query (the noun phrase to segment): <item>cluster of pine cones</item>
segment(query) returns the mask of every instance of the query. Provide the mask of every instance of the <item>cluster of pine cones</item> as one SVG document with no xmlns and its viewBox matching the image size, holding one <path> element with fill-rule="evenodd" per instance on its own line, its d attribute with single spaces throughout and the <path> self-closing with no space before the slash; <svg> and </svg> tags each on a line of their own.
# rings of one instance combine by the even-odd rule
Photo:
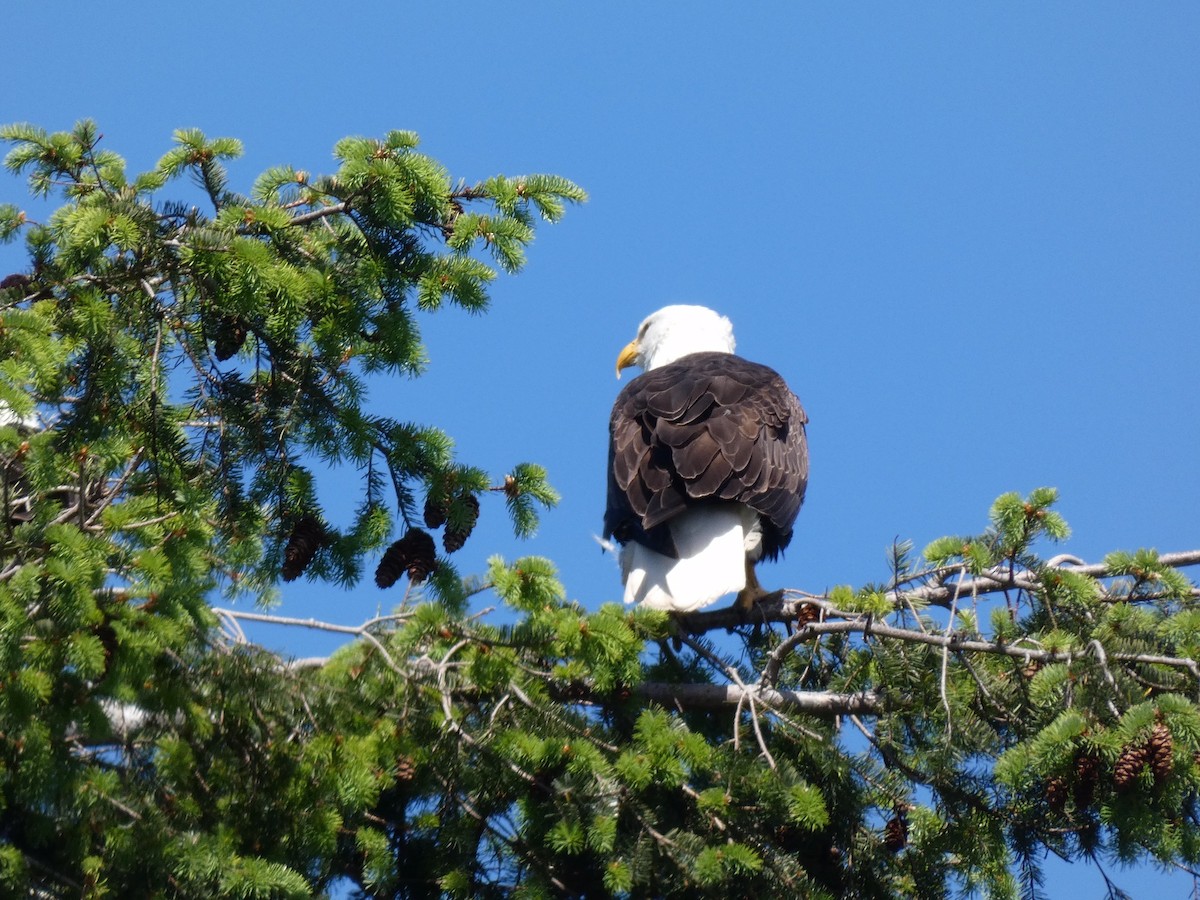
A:
<svg viewBox="0 0 1200 900">
<path fill-rule="evenodd" d="M 1123 793 L 1131 789 L 1134 785 L 1138 776 L 1145 767 L 1150 766 L 1156 785 L 1162 783 L 1170 774 L 1172 767 L 1172 737 L 1168 728 L 1160 717 L 1154 726 L 1148 739 L 1144 742 L 1126 746 L 1118 758 L 1114 770 L 1113 781 L 1115 790 Z"/>
<path fill-rule="evenodd" d="M 392 586 L 402 574 L 407 573 L 411 582 L 415 584 L 422 582 L 437 569 L 436 551 L 433 539 L 426 531 L 418 528 L 410 528 L 403 537 L 389 546 L 377 567 L 375 575 L 375 582 L 379 588 L 384 589 Z"/>
<path fill-rule="evenodd" d="M 1126 793 L 1134 787 L 1141 772 L 1148 767 L 1152 773 L 1155 785 L 1160 785 L 1170 776 L 1173 765 L 1173 739 L 1170 731 L 1160 714 L 1148 737 L 1144 741 L 1132 742 L 1123 748 L 1112 770 L 1112 787 L 1119 793 Z M 1063 812 L 1069 799 L 1073 800 L 1077 810 L 1082 810 L 1092 806 L 1104 767 L 1101 758 L 1094 753 L 1088 752 L 1076 756 L 1070 777 L 1054 776 L 1045 782 L 1045 796 L 1047 804 L 1054 811 Z"/>
<path fill-rule="evenodd" d="M 401 539 L 392 544 L 385 553 L 376 570 L 375 583 L 382 589 L 393 585 L 403 573 L 407 573 L 412 584 L 420 583 L 437 570 L 436 550 L 433 537 L 421 528 L 410 528 Z M 426 499 L 423 514 L 425 524 L 430 530 L 445 526 L 442 536 L 442 544 L 446 553 L 453 553 L 461 548 L 473 530 L 480 511 L 479 500 L 472 494 L 466 493 L 460 498 L 468 513 L 459 527 L 448 523 L 449 501 L 440 501 L 432 492 Z"/>
<path fill-rule="evenodd" d="M 480 509 L 479 499 L 472 494 L 463 494 L 462 501 L 467 509 L 467 515 L 462 527 L 456 527 L 447 523 L 449 502 L 441 502 L 431 493 L 426 499 L 423 515 L 426 526 L 433 529 L 446 525 L 442 538 L 443 547 L 447 553 L 453 553 L 460 549 L 472 532 L 479 515 Z"/>
<path fill-rule="evenodd" d="M 426 531 L 419 528 L 409 528 L 404 536 L 389 546 L 376 569 L 375 582 L 381 588 L 391 587 L 405 573 L 414 584 L 424 581 L 438 569 L 434 538 Z M 293 581 L 306 570 L 320 549 L 329 542 L 329 535 L 320 519 L 313 514 L 305 514 L 295 522 L 284 551 L 281 575 L 285 582 Z M 432 529 L 445 525 L 441 543 L 448 554 L 461 549 L 473 530 L 480 511 L 479 501 L 473 494 L 465 493 L 459 498 L 468 513 L 459 525 L 448 524 L 449 501 L 440 502 L 432 495 L 427 498 L 424 510 L 425 524 Z"/>
<path fill-rule="evenodd" d="M 431 534 L 419 528 L 409 528 L 402 538 L 391 545 L 380 560 L 376 573 L 376 583 L 381 588 L 390 588 L 404 572 L 408 572 L 408 577 L 414 584 L 424 581 L 438 569 L 437 551 Z M 449 502 L 441 502 L 431 493 L 425 500 L 425 523 L 427 528 L 445 528 L 442 533 L 442 545 L 449 554 L 461 549 L 475 528 L 475 522 L 479 520 L 479 498 L 471 493 L 463 494 L 462 503 L 467 507 L 467 517 L 459 527 L 448 523 Z"/>
<path fill-rule="evenodd" d="M 1047 803 L 1052 810 L 1060 813 L 1065 809 L 1068 799 L 1073 799 L 1077 809 L 1082 810 L 1092 806 L 1102 769 L 1102 759 L 1093 753 L 1082 753 L 1076 756 L 1070 784 L 1065 777 L 1058 776 L 1052 777 L 1046 782 L 1044 790 Z"/>
<path fill-rule="evenodd" d="M 438 569 L 437 551 L 431 534 L 419 528 L 409 528 L 402 538 L 391 545 L 380 560 L 376 573 L 376 583 L 381 588 L 390 588 L 404 572 L 408 572 L 408 580 L 415 584 L 424 581 Z M 431 492 L 425 499 L 425 526 L 430 529 L 445 526 L 442 535 L 442 545 L 449 554 L 461 549 L 475 528 L 475 522 L 479 520 L 479 499 L 471 493 L 463 494 L 462 503 L 467 506 L 467 518 L 458 527 L 448 524 L 450 500 L 439 500 Z"/>
</svg>

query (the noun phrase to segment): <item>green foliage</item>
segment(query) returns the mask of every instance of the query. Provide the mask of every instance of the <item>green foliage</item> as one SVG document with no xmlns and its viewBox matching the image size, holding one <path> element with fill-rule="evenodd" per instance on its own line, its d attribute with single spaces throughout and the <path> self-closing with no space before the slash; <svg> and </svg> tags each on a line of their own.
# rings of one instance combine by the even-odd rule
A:
<svg viewBox="0 0 1200 900">
<path fill-rule="evenodd" d="M 892 603 L 883 592 L 870 587 L 866 587 L 856 592 L 848 586 L 837 586 L 830 593 L 830 599 L 838 609 L 880 616 L 885 616 L 892 611 Z"/>
<path fill-rule="evenodd" d="M 548 483 L 546 470 L 541 466 L 531 463 L 521 463 L 514 467 L 505 484 L 505 491 L 509 512 L 516 526 L 517 533 L 522 536 L 531 536 L 536 529 L 537 519 L 534 502 L 550 507 L 556 505 L 560 496 Z"/>
<path fill-rule="evenodd" d="M 926 546 L 923 555 L 930 565 L 937 567 L 962 566 L 967 572 L 978 574 L 1007 561 L 1027 563 L 1026 553 L 1038 539 L 1061 541 L 1069 537 L 1070 530 L 1062 516 L 1051 508 L 1057 499 L 1057 490 L 1050 488 L 1037 488 L 1024 498 L 1016 493 L 1007 493 L 997 498 L 989 514 L 993 526 L 978 537 L 949 536 L 937 539 Z"/>
<path fill-rule="evenodd" d="M 100 146 L 96 126 L 85 121 L 70 132 L 50 134 L 29 125 L 6 126 L 0 136 L 13 146 L 4 162 L 11 172 L 27 175 L 35 194 L 61 192 L 66 202 L 45 224 L 26 222 L 13 206 L 0 210 L 0 234 L 23 230 L 33 263 L 23 289 L 2 306 L 0 398 L 23 414 L 32 404 L 58 412 L 58 446 L 104 450 L 100 479 L 135 451 L 145 458 L 136 476 L 153 480 L 156 498 L 186 489 L 215 498 L 213 541 L 243 548 L 226 575 L 228 588 L 268 595 L 293 524 L 306 514 L 326 522 L 327 539 L 314 560 L 314 573 L 350 585 L 361 576 L 361 557 L 387 541 L 386 514 L 410 524 L 421 487 L 457 479 L 474 493 L 491 486 L 482 471 L 455 465 L 447 438 L 435 429 L 376 415 L 367 407 L 368 374 L 419 374 L 427 364 L 416 313 L 450 302 L 476 312 L 488 305 L 487 284 L 497 276 L 487 256 L 511 273 L 520 270 L 533 229 L 532 208 L 554 222 L 568 203 L 584 201 L 583 190 L 558 177 L 495 178 L 477 186 L 455 188 L 443 166 L 418 152 L 412 132 L 390 132 L 384 139 L 346 138 L 334 150 L 341 169 L 326 177 L 277 166 L 260 176 L 247 197 L 231 191 L 223 163 L 241 155 L 240 142 L 183 129 L 153 171 L 127 179 L 122 159 Z M 311 460 L 352 465 L 364 474 L 361 513 L 353 522 L 333 522 L 320 511 Z M 507 506 L 518 535 L 536 530 L 538 506 L 551 507 L 558 498 L 539 467 L 525 463 L 513 469 Z M 191 178 L 209 199 L 209 213 L 156 195 L 181 176 Z M 451 525 L 463 524 L 461 494 L 450 504 Z M 111 414 L 128 408 L 131 428 Z"/>
<path fill-rule="evenodd" d="M 11 241 L 19 232 L 20 228 L 24 221 L 24 217 L 19 208 L 11 204 L 0 204 L 0 242 L 6 243 Z"/>
<path fill-rule="evenodd" d="M 171 884 L 174 896 L 306 897 L 342 873 L 381 888 L 395 880 L 393 840 L 361 818 L 390 797 L 398 757 L 412 765 L 421 745 L 400 741 L 394 715 L 338 700 L 356 694 L 366 656 L 338 678 L 281 670 L 276 660 L 216 646 L 208 598 L 216 588 L 270 598 L 285 550 L 302 520 L 321 524 L 306 565 L 310 575 L 351 584 L 396 527 L 412 523 L 421 494 L 451 483 L 447 526 L 468 529 L 469 499 L 494 487 L 484 470 L 455 462 L 450 439 L 435 427 L 378 416 L 367 403 L 372 373 L 419 374 L 427 363 L 418 317 L 449 302 L 475 312 L 485 309 L 496 265 L 515 273 L 533 233 L 533 209 L 549 222 L 586 195 L 564 178 L 531 176 L 459 188 L 408 131 L 338 143 L 339 171 L 323 177 L 280 166 L 260 175 L 247 196 L 236 192 L 223 165 L 241 154 L 240 142 L 183 129 L 153 170 L 130 177 L 89 121 L 54 134 L 27 124 L 0 128 L 9 171 L 27 176 L 34 195 L 63 200 L 45 221 L 32 221 L 15 205 L 0 206 L 0 239 L 25 238 L 30 264 L 0 288 L 0 405 L 21 425 L 0 425 L 4 520 L 0 536 L 0 879 L 88 896 L 157 894 Z M 522 463 L 502 486 L 518 534 L 536 530 L 538 509 L 558 500 L 543 469 Z M 363 496 L 352 521 L 332 521 L 318 503 L 321 467 L 348 463 L 362 473 Z M 465 603 L 466 588 L 446 561 L 432 584 L 444 601 L 438 629 Z M 160 195 L 178 179 L 188 178 L 207 200 L 207 209 Z M 476 234 L 460 234 L 458 218 L 488 221 Z M 511 658 L 485 677 L 504 684 Z"/>
<path fill-rule="evenodd" d="M 572 600 L 549 559 L 492 557 L 484 574 L 464 578 L 446 557 L 403 570 L 419 586 L 325 661 L 289 661 L 233 639 L 208 604 L 219 591 L 270 599 L 282 572 L 353 586 L 394 534 L 442 529 L 446 551 L 503 501 L 517 535 L 529 535 L 558 496 L 537 463 L 519 462 L 499 478 L 460 460 L 438 426 L 379 416 L 368 397 L 379 376 L 416 378 L 430 363 L 419 335 L 422 317 L 450 305 L 481 313 L 497 273 L 518 271 L 537 222 L 555 222 L 584 192 L 558 176 L 501 177 L 458 186 L 409 131 L 339 141 L 332 175 L 275 166 L 239 195 L 223 165 L 242 151 L 239 142 L 182 130 L 153 170 L 130 177 L 87 122 L 64 134 L 9 125 L 7 166 L 63 205 L 42 223 L 0 206 L 0 238 L 24 237 L 30 264 L 0 287 L 0 892 L 48 896 L 317 897 L 349 884 L 364 897 L 949 897 L 960 891 L 1007 898 L 1037 888 L 1042 856 L 1200 863 L 1200 711 L 1196 704 L 1200 611 L 1194 584 L 1153 550 L 1109 554 L 1102 570 L 1041 561 L 1041 547 L 1069 536 L 1051 488 L 998 497 L 982 533 L 933 540 L 919 561 L 907 541 L 890 548 L 888 582 L 766 600 L 747 615 L 709 611 L 685 616 L 609 603 L 591 611 Z M 320 506 L 324 470 L 337 463 L 360 474 L 357 510 L 341 521 Z M 487 591 L 500 609 L 472 614 L 471 599 Z M 178 186 L 201 205 L 159 196 Z"/>
</svg>

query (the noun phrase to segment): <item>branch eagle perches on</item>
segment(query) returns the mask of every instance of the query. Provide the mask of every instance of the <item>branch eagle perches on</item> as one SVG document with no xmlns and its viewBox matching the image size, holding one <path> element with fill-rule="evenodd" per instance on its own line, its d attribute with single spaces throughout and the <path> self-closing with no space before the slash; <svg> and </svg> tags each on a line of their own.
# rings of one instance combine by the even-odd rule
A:
<svg viewBox="0 0 1200 900">
<path fill-rule="evenodd" d="M 931 605 L 949 608 L 955 595 L 968 597 L 1017 591 L 1035 591 L 1044 586 L 1041 575 L 1048 571 L 1062 571 L 1097 579 L 1110 579 L 1129 574 L 1104 563 L 1084 565 L 1074 557 L 1060 556 L 1048 561 L 1040 571 L 1002 566 L 994 567 L 977 575 L 964 575 L 961 567 L 949 567 L 919 576 L 928 582 L 910 589 L 892 588 L 881 594 L 896 610 L 913 603 L 918 609 Z M 814 604 L 829 609 L 830 599 L 827 595 L 811 594 L 795 590 L 784 590 L 771 595 L 756 605 L 750 618 L 733 607 L 679 615 L 680 629 L 688 633 L 700 634 L 719 629 L 730 629 L 750 622 L 786 624 L 795 622 L 806 605 Z M 1178 568 L 1200 565 L 1200 549 L 1160 555 L 1156 559 L 1163 567 Z M 1100 595 L 1102 602 L 1118 602 L 1126 598 L 1114 584 L 1111 590 Z M 1200 599 L 1200 589 L 1192 587 L 1192 596 Z"/>
<path fill-rule="evenodd" d="M 994 568 L 973 576 L 954 566 L 921 576 L 928 583 L 860 593 L 861 597 L 883 599 L 891 610 L 845 610 L 836 605 L 847 598 L 845 591 L 819 595 L 789 590 L 756 606 L 749 616 L 736 608 L 672 615 L 666 628 L 700 651 L 697 655 L 718 683 L 695 683 L 648 680 L 626 686 L 626 692 L 679 711 L 740 709 L 751 699 L 763 710 L 820 717 L 876 715 L 906 706 L 904 694 L 870 688 L 851 690 L 797 688 L 780 684 L 785 668 L 800 649 L 814 656 L 825 642 L 853 640 L 883 646 L 925 647 L 961 659 L 983 656 L 1007 659 L 1030 675 L 1051 664 L 1085 663 L 1102 668 L 1106 681 L 1113 682 L 1113 669 L 1145 682 L 1155 671 L 1175 681 L 1159 686 L 1183 692 L 1185 676 L 1192 694 L 1200 694 L 1200 665 L 1192 656 L 1128 649 L 1097 638 L 1066 643 L 1061 635 L 1047 642 L 1024 636 L 989 635 L 963 626 L 934 628 L 926 617 L 912 612 L 957 594 L 959 606 L 1005 595 L 1014 607 L 1042 591 L 1063 571 L 1092 581 L 1095 604 L 1180 602 L 1197 594 L 1193 586 L 1168 598 L 1152 572 L 1134 573 L 1125 557 L 1114 557 L 1101 564 L 1085 565 L 1069 557 L 1058 557 L 1038 569 Z M 790 628 L 767 652 L 759 653 L 757 670 L 749 677 L 731 678 L 729 664 L 694 642 L 708 632 L 738 628 L 745 632 L 774 624 Z M 376 645 L 386 638 L 386 627 L 411 619 L 411 613 L 368 622 L 356 627 L 223 609 L 216 611 L 227 625 L 241 620 L 342 632 L 364 637 Z M 604 703 L 608 690 L 598 690 L 584 678 L 555 694 L 585 704 Z M 1200 550 L 1155 556 L 1154 570 L 1200 565 Z M 458 640 L 485 646 L 494 639 L 472 633 L 469 625 L 446 632 Z M 240 628 L 226 628 L 227 635 L 235 644 L 248 641 Z M 304 666 L 324 664 L 325 659 L 308 659 Z M 582 617 L 578 628 L 586 633 L 588 618 Z M 1143 591 L 1139 583 L 1160 586 Z"/>
</svg>

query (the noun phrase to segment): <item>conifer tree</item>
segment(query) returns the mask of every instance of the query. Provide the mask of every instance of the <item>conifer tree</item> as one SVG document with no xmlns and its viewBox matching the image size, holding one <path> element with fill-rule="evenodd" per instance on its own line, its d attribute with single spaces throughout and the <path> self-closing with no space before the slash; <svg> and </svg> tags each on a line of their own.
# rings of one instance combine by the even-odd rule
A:
<svg viewBox="0 0 1200 900">
<path fill-rule="evenodd" d="M 537 175 L 458 183 L 405 132 L 339 142 L 333 175 L 274 168 L 237 194 L 224 169 L 239 143 L 183 130 L 153 170 L 132 177 L 89 122 L 63 134 L 9 125 L 7 166 L 61 206 L 42 221 L 0 206 L 0 237 L 24 240 L 29 264 L 0 284 L 0 892 L 13 896 L 309 897 L 349 890 L 366 897 L 610 897 L 656 896 L 943 897 L 963 888 L 998 897 L 1038 896 L 1045 853 L 1098 862 L 1150 858 L 1191 867 L 1200 857 L 1199 595 L 1180 568 L 1200 562 L 1200 553 L 1115 552 L 1098 564 L 1038 555 L 1069 534 L 1049 488 L 998 497 L 980 534 L 937 539 L 918 554 L 901 544 L 879 582 L 816 594 L 782 590 L 745 616 L 733 608 L 674 616 L 610 603 L 590 612 L 571 600 L 549 560 L 493 558 L 481 575 L 459 574 L 451 558 L 482 516 L 505 514 L 522 535 L 557 498 L 535 461 L 494 474 L 458 459 L 437 425 L 380 417 L 366 403 L 373 377 L 419 377 L 425 363 L 418 316 L 449 304 L 481 312 L 497 272 L 518 273 L 537 221 L 554 222 L 585 193 L 564 178 Z M 289 661 L 246 643 L 222 595 L 269 600 L 278 582 L 306 576 L 378 592 L 403 583 L 395 611 L 360 625 L 329 660 Z M 335 521 L 317 501 L 325 466 L 337 463 L 361 473 L 361 502 L 351 522 Z M 510 610 L 502 624 L 472 614 L 471 597 L 488 591 Z"/>
</svg>

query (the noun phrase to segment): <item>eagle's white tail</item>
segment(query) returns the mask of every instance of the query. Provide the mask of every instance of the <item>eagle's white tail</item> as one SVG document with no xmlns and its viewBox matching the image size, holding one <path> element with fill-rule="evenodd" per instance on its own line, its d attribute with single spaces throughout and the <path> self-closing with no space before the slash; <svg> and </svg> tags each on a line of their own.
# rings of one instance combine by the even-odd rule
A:
<svg viewBox="0 0 1200 900">
<path fill-rule="evenodd" d="M 672 520 L 669 526 L 679 555 L 678 560 L 659 554 L 635 542 L 629 542 L 621 551 L 621 565 L 625 583 L 625 603 L 643 603 L 650 608 L 683 611 L 692 611 L 714 603 L 722 596 L 742 590 L 746 579 L 747 530 L 743 516 L 735 506 L 691 510 Z"/>
</svg>

